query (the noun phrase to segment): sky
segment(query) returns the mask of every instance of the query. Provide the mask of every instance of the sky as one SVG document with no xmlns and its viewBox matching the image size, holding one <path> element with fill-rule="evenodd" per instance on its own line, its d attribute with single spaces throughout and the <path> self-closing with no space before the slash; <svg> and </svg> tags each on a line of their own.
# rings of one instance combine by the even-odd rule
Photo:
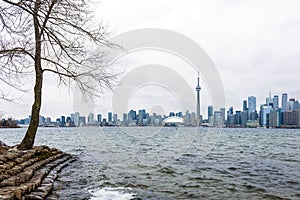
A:
<svg viewBox="0 0 300 200">
<path fill-rule="evenodd" d="M 300 72 L 300 0 L 245 0 L 241 1 L 235 0 L 189 0 L 185 1 L 179 0 L 122 0 L 103 0 L 94 6 L 96 17 L 104 22 L 113 36 L 132 30 L 144 28 L 157 28 L 170 30 L 184 35 L 198 44 L 207 54 L 213 62 L 221 78 L 225 94 L 225 107 L 233 106 L 236 111 L 241 109 L 243 100 L 252 95 L 257 97 L 257 105 L 263 104 L 271 91 L 272 95 L 280 95 L 285 92 L 290 96 L 300 100 L 299 76 Z M 62 87 L 58 88 L 56 81 L 51 75 L 46 75 L 45 81 L 41 114 L 46 116 L 57 117 L 74 112 L 73 99 L 77 98 L 72 89 Z M 132 92 L 127 105 L 136 109 L 143 106 L 148 110 L 163 109 L 166 114 L 172 110 L 176 111 L 182 108 L 176 99 L 163 88 L 156 84 L 151 84 Z M 150 64 L 153 58 L 156 64 L 172 65 L 172 66 L 187 64 L 173 56 L 172 58 L 164 53 L 152 52 L 138 52 L 119 59 L 119 65 L 127 69 L 126 74 L 134 69 L 134 65 Z M 22 96 L 21 104 L 8 103 L 0 101 L 0 111 L 6 116 L 12 116 L 17 118 L 29 116 L 32 99 L 32 92 Z M 96 112 L 106 112 L 112 109 L 112 93 L 108 92 L 98 102 L 99 107 Z M 205 87 L 205 77 L 201 77 L 203 84 L 201 96 L 202 102 L 201 113 L 206 116 L 206 106 L 210 104 L 209 90 Z M 183 73 L 182 77 L 193 90 L 196 88 L 197 72 L 191 70 L 188 75 Z M 194 111 L 195 107 L 192 100 L 189 110 Z M 148 99 L 156 99 L 155 103 Z"/>
</svg>

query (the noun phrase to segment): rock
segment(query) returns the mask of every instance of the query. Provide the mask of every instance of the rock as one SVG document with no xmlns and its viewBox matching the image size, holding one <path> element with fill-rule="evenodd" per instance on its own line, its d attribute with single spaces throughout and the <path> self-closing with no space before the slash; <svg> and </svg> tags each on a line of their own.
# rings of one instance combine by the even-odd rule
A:
<svg viewBox="0 0 300 200">
<path fill-rule="evenodd" d="M 9 160 L 15 160 L 17 158 L 17 154 L 14 152 L 8 151 L 6 155 L 6 158 Z"/>
<path fill-rule="evenodd" d="M 28 195 L 25 195 L 25 199 L 28 200 L 42 200 L 45 198 L 41 198 L 43 197 L 36 195 L 38 194 L 32 194 Z"/>
<path fill-rule="evenodd" d="M 0 154 L 0 171 L 0 199 L 44 199 L 51 193 L 55 179 L 62 168 L 67 166 L 66 161 L 72 161 L 71 156 L 60 151 L 56 149 L 45 146 L 41 146 L 39 147 L 35 147 L 32 149 L 24 151 L 20 151 L 16 148 L 10 148 L 2 154 Z M 58 199 L 53 197 L 52 199 Z"/>
<path fill-rule="evenodd" d="M 7 147 L 7 145 L 3 142 L 0 140 L 0 147 Z"/>
<path fill-rule="evenodd" d="M 14 192 L 15 199 L 22 199 L 23 194 L 23 190 L 19 188 L 20 189 L 15 189 Z"/>
</svg>

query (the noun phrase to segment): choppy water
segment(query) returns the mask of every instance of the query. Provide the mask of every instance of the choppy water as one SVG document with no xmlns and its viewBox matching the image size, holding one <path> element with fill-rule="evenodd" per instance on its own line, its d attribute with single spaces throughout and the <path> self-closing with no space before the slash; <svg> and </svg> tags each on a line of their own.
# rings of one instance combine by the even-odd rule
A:
<svg viewBox="0 0 300 200">
<path fill-rule="evenodd" d="M 137 128 L 95 128 L 41 128 L 37 134 L 36 145 L 43 144 L 58 148 L 66 152 L 76 155 L 78 160 L 62 171 L 56 183 L 54 192 L 58 194 L 60 199 L 200 199 L 300 199 L 300 130 L 270 129 L 228 129 L 164 128 L 141 127 Z M 0 129 L 0 139 L 10 145 L 20 143 L 26 129 Z"/>
</svg>

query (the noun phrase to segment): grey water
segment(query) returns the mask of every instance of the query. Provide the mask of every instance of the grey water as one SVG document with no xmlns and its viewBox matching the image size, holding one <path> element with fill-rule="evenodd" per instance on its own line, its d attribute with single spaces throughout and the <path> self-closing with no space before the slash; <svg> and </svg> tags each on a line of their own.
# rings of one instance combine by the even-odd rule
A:
<svg viewBox="0 0 300 200">
<path fill-rule="evenodd" d="M 75 156 L 77 160 L 62 170 L 54 186 L 53 194 L 60 199 L 300 199 L 300 130 L 282 129 L 232 129 L 196 128 L 179 127 L 175 128 L 147 127 L 124 128 L 114 127 L 85 127 L 81 128 L 39 128 L 36 138 L 36 145 L 46 145 L 58 148 Z M 25 134 L 26 129 L 0 129 L 0 139 L 9 145 L 17 145 Z"/>
</svg>

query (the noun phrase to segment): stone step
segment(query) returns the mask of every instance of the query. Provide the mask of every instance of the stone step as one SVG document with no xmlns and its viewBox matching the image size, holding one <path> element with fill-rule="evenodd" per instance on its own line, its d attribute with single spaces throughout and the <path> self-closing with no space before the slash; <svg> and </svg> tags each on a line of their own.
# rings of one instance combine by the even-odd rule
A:
<svg viewBox="0 0 300 200">
<path fill-rule="evenodd" d="M 5 184 L 8 182 L 4 179 L 8 179 L 19 174 L 21 174 L 21 177 L 25 175 L 26 178 L 28 174 L 27 172 L 32 168 L 35 168 L 40 166 L 40 164 L 36 164 L 41 160 L 46 158 L 45 157 L 39 156 L 38 157 L 39 153 L 37 150 L 31 151 L 29 150 L 28 152 L 24 154 L 21 158 L 16 158 L 19 159 L 18 164 L 19 165 L 15 165 L 13 161 L 9 161 L 1 166 L 5 169 L 0 175 L 0 187 L 9 186 Z M 51 157 L 51 156 L 59 154 L 59 151 L 49 151 L 47 156 Z M 23 174 L 20 173 L 24 171 L 26 172 Z"/>
<path fill-rule="evenodd" d="M 35 156 L 40 155 L 39 160 L 35 162 L 30 165 L 28 165 L 29 162 L 25 161 L 25 159 L 23 163 L 19 163 L 12 168 L 15 170 L 9 170 L 10 172 L 6 174 L 7 178 L 0 182 L 0 200 L 3 199 L 44 199 L 51 192 L 53 185 L 54 181 L 57 177 L 57 175 L 62 168 L 68 165 L 68 161 L 73 157 L 71 155 L 63 153 L 57 150 L 53 149 L 49 149 L 46 151 L 53 152 L 57 152 L 53 154 L 55 155 L 49 154 L 50 157 L 42 156 L 46 154 L 35 154 L 38 152 L 47 152 L 42 149 L 38 149 L 34 154 Z M 23 166 L 27 166 L 22 169 L 17 167 L 24 163 L 24 162 L 28 162 Z M 13 156 L 8 155 L 13 159 L 18 159 Z M 27 157 L 27 159 L 31 160 L 31 157 Z M 2 156 L 3 160 L 8 157 L 3 158 Z M 12 176 L 9 174 L 15 174 Z M 24 156 L 24 154 L 20 156 Z"/>
</svg>

